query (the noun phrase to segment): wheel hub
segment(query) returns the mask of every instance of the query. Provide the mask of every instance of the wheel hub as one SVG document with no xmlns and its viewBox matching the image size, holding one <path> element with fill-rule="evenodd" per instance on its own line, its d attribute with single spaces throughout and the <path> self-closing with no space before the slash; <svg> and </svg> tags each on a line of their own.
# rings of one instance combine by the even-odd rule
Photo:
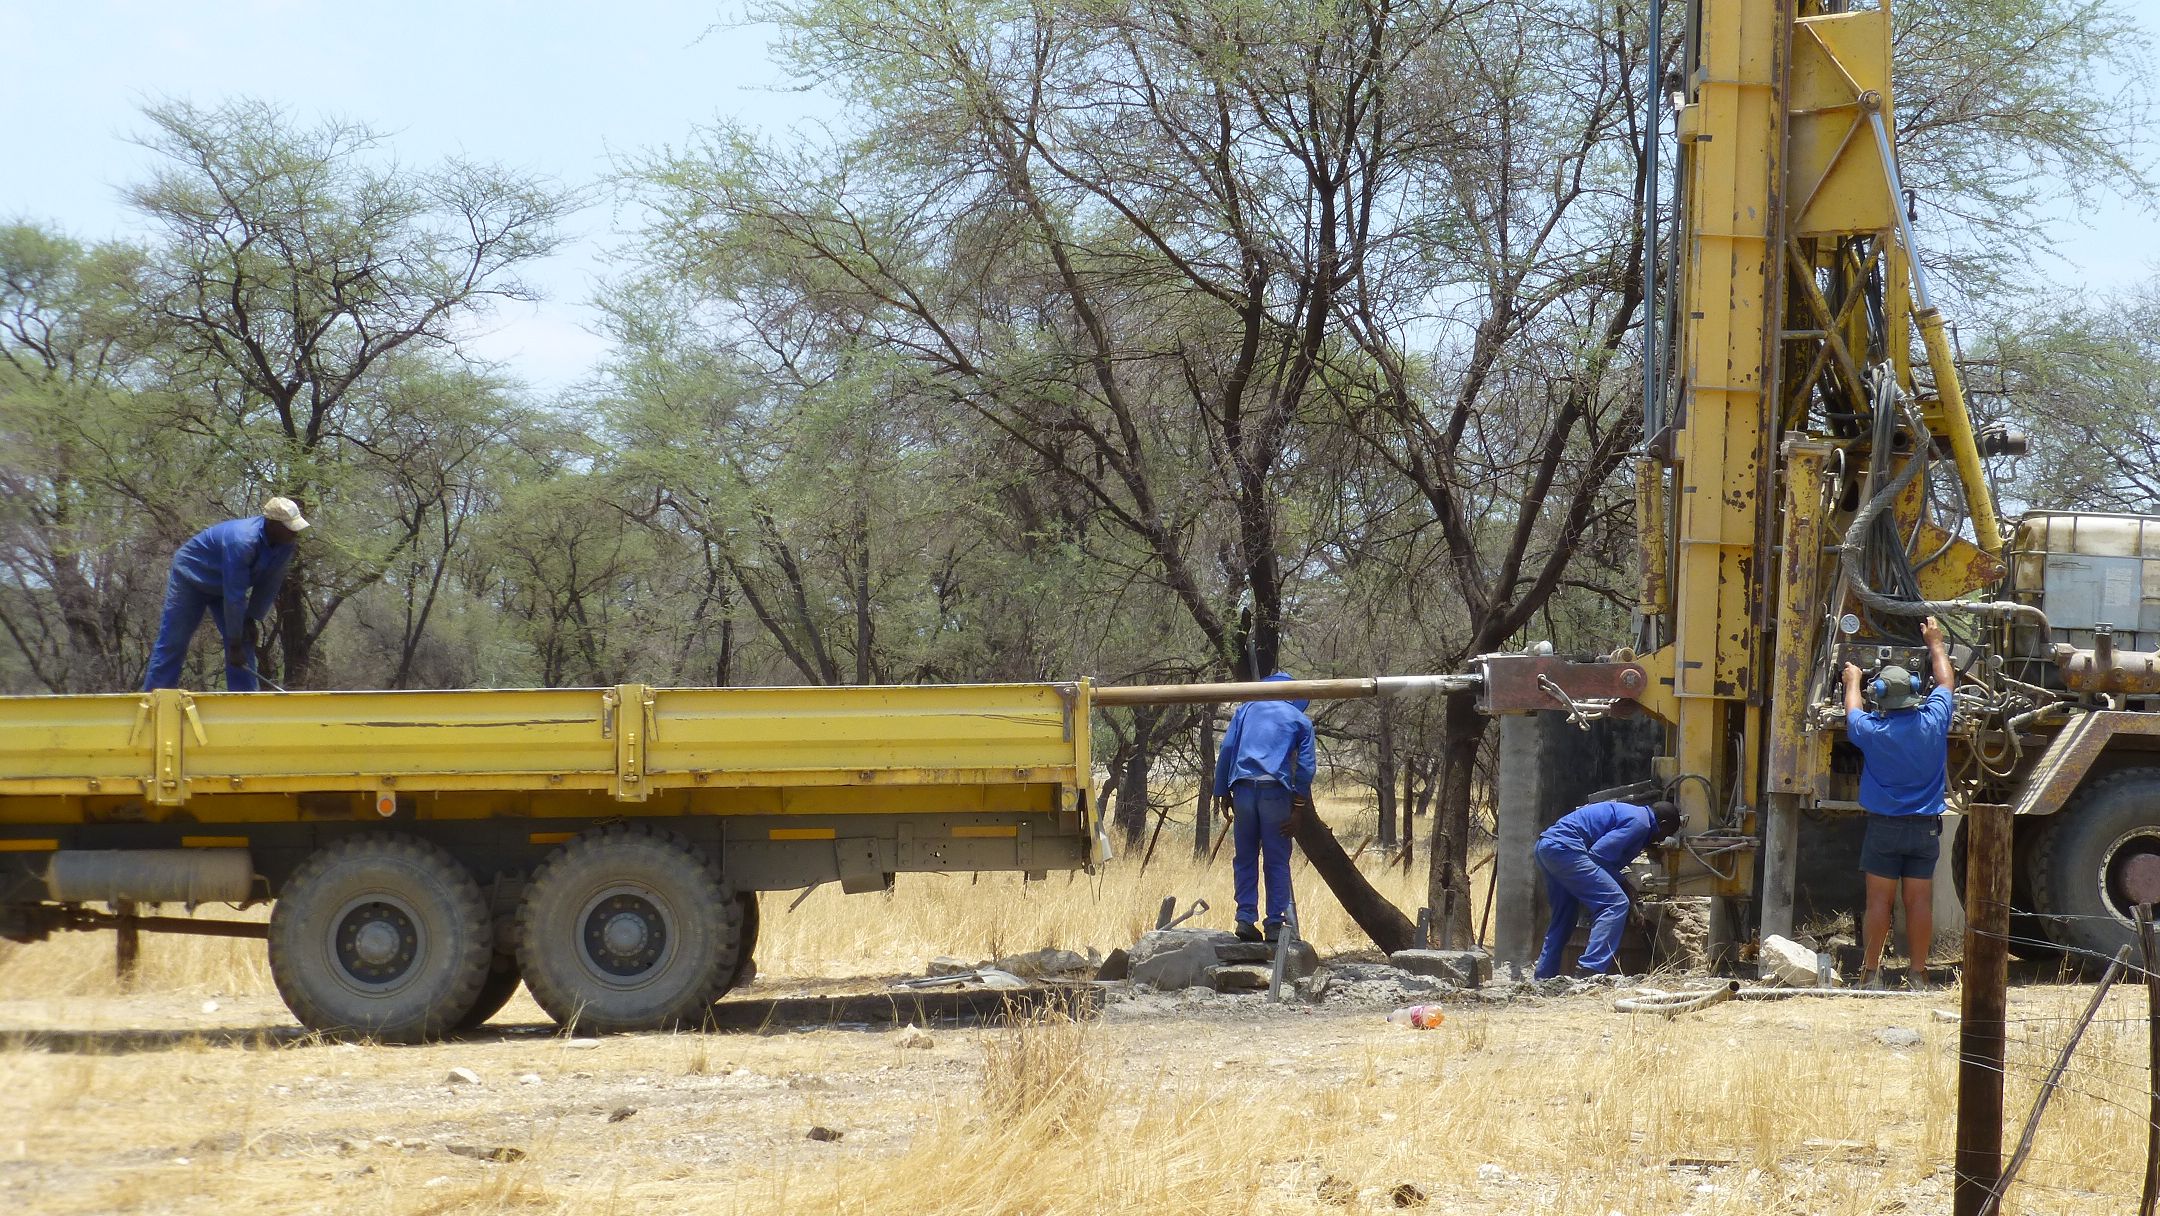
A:
<svg viewBox="0 0 2160 1216">
<path fill-rule="evenodd" d="M 2126 908 L 2141 904 L 2160 903 L 2160 842 L 2149 838 L 2140 838 L 2118 852 L 2110 867 L 2109 893 L 2115 902 Z"/>
<path fill-rule="evenodd" d="M 660 959 L 668 939 L 665 919 L 653 903 L 638 895 L 618 892 L 600 901 L 586 916 L 583 934 L 587 955 L 596 966 L 610 975 L 628 977 L 647 971 Z"/>
<path fill-rule="evenodd" d="M 390 984 L 409 973 L 419 953 L 419 934 L 413 918 L 404 910 L 386 901 L 368 901 L 349 909 L 338 922 L 335 938 L 337 960 L 342 969 L 354 979 L 369 985 Z"/>
</svg>

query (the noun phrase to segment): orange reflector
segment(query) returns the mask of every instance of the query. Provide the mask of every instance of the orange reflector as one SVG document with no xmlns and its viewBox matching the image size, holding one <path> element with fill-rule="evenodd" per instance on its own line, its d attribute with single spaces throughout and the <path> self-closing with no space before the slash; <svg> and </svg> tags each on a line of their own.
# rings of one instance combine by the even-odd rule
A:
<svg viewBox="0 0 2160 1216">
<path fill-rule="evenodd" d="M 378 795 L 376 802 L 376 811 L 379 816 L 386 818 L 393 816 L 397 809 L 396 799 L 394 794 L 386 792 Z"/>
<path fill-rule="evenodd" d="M 245 836 L 182 836 L 181 841 L 182 848 L 245 848 L 249 846 L 249 838 Z"/>
<path fill-rule="evenodd" d="M 566 832 L 529 833 L 528 842 L 534 845 L 552 845 L 566 842 L 573 838 L 574 833 Z"/>
<path fill-rule="evenodd" d="M 56 839 L 0 839 L 0 852 L 56 851 L 60 842 Z"/>
<path fill-rule="evenodd" d="M 830 827 L 820 828 L 786 828 L 769 830 L 768 839 L 776 841 L 807 840 L 831 840 L 836 838 L 836 830 Z"/>
<path fill-rule="evenodd" d="M 958 838 L 1017 838 L 1017 827 L 1010 825 L 984 825 L 982 826 L 957 826 L 952 829 L 951 836 Z"/>
</svg>

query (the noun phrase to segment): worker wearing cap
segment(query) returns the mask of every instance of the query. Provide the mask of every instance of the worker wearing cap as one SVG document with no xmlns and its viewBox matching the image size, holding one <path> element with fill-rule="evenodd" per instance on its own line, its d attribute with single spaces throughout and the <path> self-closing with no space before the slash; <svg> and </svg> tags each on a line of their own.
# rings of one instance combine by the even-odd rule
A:
<svg viewBox="0 0 2160 1216">
<path fill-rule="evenodd" d="M 1568 814 L 1540 834 L 1534 852 L 1545 878 L 1552 919 L 1533 975 L 1539 980 L 1558 976 L 1562 954 L 1584 908 L 1593 916 L 1589 939 L 1577 963 L 1578 974 L 1589 975 L 1610 973 L 1631 905 L 1631 897 L 1620 876 L 1623 869 L 1656 841 L 1678 832 L 1681 817 L 1674 803 L 1660 801 L 1647 806 L 1618 801 L 1591 803 Z"/>
<path fill-rule="evenodd" d="M 310 526 L 295 502 L 287 497 L 272 497 L 264 503 L 260 515 L 221 522 L 201 531 L 180 547 L 172 562 L 159 630 L 143 685 L 144 690 L 177 687 L 186 652 L 205 612 L 210 612 L 224 642 L 227 688 L 233 691 L 256 691 L 255 627 L 268 615 L 292 559 L 297 534 Z"/>
<path fill-rule="evenodd" d="M 1234 838 L 1233 869 L 1238 938 L 1249 941 L 1275 941 L 1290 909 L 1290 856 L 1297 801 L 1308 802 L 1317 759 L 1313 726 L 1304 712 L 1308 700 L 1251 701 L 1237 708 L 1225 731 L 1216 765 L 1212 795 L 1230 818 Z M 1257 923 L 1260 876 L 1264 861 L 1268 905 L 1264 931 Z M 1278 670 L 1267 681 L 1288 681 L 1293 677 Z"/>
<path fill-rule="evenodd" d="M 1932 943 L 1932 878 L 1938 858 L 1947 779 L 1947 743 L 1953 717 L 1955 680 L 1939 623 L 1928 616 L 1921 632 L 1930 653 L 1933 686 L 1922 696 L 1922 679 L 1899 666 L 1885 666 L 1863 689 L 1863 672 L 1849 662 L 1843 670 L 1847 736 L 1863 755 L 1859 800 L 1868 818 L 1859 862 L 1865 877 L 1863 987 L 1883 988 L 1879 967 L 1901 886 L 1906 915 L 1910 987 L 1925 990 L 1928 949 Z"/>
</svg>

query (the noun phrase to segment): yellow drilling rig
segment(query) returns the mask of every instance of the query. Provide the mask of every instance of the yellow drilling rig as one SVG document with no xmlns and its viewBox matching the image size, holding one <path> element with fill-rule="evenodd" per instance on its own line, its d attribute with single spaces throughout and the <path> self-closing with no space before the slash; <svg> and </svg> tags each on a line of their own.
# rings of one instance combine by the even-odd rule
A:
<svg viewBox="0 0 2160 1216">
<path fill-rule="evenodd" d="M 1954 641 L 1957 715 L 1949 760 L 1953 806 L 2007 805 L 2015 812 L 2014 891 L 2023 949 L 2109 952 L 2131 939 L 2134 906 L 2160 900 L 2160 640 L 2160 518 L 2039 511 L 2000 520 L 1985 459 L 2023 452 L 2023 437 L 2000 430 L 1976 435 L 1897 167 L 1890 6 L 1855 10 L 1836 0 L 1695 0 L 1684 8 L 1676 70 L 1655 83 L 1675 151 L 1668 221 L 1653 166 L 1646 255 L 1654 285 L 1647 311 L 1644 450 L 1636 465 L 1641 575 L 1637 643 L 1591 663 L 1497 656 L 1484 662 L 1486 708 L 1518 712 L 1584 704 L 1645 710 L 1666 728 L 1655 778 L 1687 813 L 1686 846 L 1665 857 L 1675 891 L 1720 896 L 1713 932 L 1728 942 L 1792 930 L 1801 820 L 1856 813 L 1857 755 L 1846 741 L 1837 676 L 1845 664 L 1927 670 L 1918 624 L 1935 614 Z"/>
</svg>

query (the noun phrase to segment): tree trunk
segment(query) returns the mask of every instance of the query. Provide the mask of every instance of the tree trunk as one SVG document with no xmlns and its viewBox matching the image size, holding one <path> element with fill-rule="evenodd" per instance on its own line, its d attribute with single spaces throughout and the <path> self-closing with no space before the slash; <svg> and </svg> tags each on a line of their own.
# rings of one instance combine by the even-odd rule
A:
<svg viewBox="0 0 2160 1216">
<path fill-rule="evenodd" d="M 1414 820 L 1418 805 L 1417 792 L 1415 787 L 1419 768 L 1419 758 L 1412 754 L 1402 765 L 1401 830 L 1402 861 L 1405 872 L 1409 872 L 1414 861 L 1415 843 L 1417 836 Z"/>
<path fill-rule="evenodd" d="M 1198 715 L 1198 765 L 1199 785 L 1195 816 L 1194 857 L 1206 858 L 1211 843 L 1213 804 L 1212 792 L 1215 773 L 1216 749 L 1214 707 L 1202 706 Z"/>
<path fill-rule="evenodd" d="M 1157 730 L 1166 711 L 1161 707 L 1145 706 L 1130 710 L 1132 732 L 1129 744 L 1121 748 L 1123 764 L 1121 768 L 1113 765 L 1116 788 L 1114 820 L 1127 850 L 1132 850 L 1144 843 L 1149 817 L 1149 784 Z"/>
<path fill-rule="evenodd" d="M 1472 928 L 1470 888 L 1467 864 L 1471 794 L 1477 755 L 1486 721 L 1475 709 L 1475 693 L 1453 693 L 1446 697 L 1443 752 L 1438 778 L 1428 865 L 1427 897 L 1443 947 L 1468 942 Z"/>
<path fill-rule="evenodd" d="M 1389 953 L 1414 946 L 1415 926 L 1404 913 L 1382 896 L 1356 867 L 1328 825 L 1311 809 L 1298 815 L 1294 840 L 1312 865 L 1314 872 L 1324 881 L 1340 904 L 1380 949 Z"/>
<path fill-rule="evenodd" d="M 311 685 L 312 639 L 306 624 L 306 599 L 307 573 L 304 557 L 295 555 L 277 595 L 278 647 L 282 660 L 281 683 L 289 688 L 303 688 Z M 258 653 L 257 661 L 259 670 L 266 655 Z M 265 638 L 263 651 L 272 649 Z"/>
<path fill-rule="evenodd" d="M 1395 763 L 1392 734 L 1392 716 L 1388 698 L 1382 697 L 1378 702 L 1375 788 L 1378 800 L 1378 843 L 1384 852 L 1391 854 L 1397 842 L 1395 811 Z"/>
</svg>

